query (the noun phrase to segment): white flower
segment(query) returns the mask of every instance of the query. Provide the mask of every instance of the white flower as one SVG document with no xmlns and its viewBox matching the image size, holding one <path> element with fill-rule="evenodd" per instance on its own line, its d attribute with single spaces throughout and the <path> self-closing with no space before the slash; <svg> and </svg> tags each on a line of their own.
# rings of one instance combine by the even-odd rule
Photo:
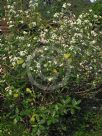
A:
<svg viewBox="0 0 102 136">
<path fill-rule="evenodd" d="M 10 7 L 11 9 L 11 5 L 7 5 L 8 10 Z"/>
<path fill-rule="evenodd" d="M 26 11 L 24 12 L 27 14 L 30 12 Z"/>
<path fill-rule="evenodd" d="M 36 26 L 36 22 L 32 22 L 32 25 L 35 26 Z"/>
<path fill-rule="evenodd" d="M 59 13 L 55 13 L 54 16 L 54 17 L 58 17 L 59 15 Z"/>
<path fill-rule="evenodd" d="M 37 63 L 37 68 L 40 68 L 40 63 Z"/>
<path fill-rule="evenodd" d="M 12 9 L 10 9 L 9 12 L 16 14 L 16 11 Z"/>
<path fill-rule="evenodd" d="M 81 25 L 82 23 L 81 19 L 77 19 L 77 24 Z"/>
<path fill-rule="evenodd" d="M 92 26 L 92 23 L 89 23 L 89 26 Z"/>
<path fill-rule="evenodd" d="M 27 53 L 25 51 L 21 51 L 19 52 L 20 56 L 23 56 Z"/>
<path fill-rule="evenodd" d="M 48 81 L 52 81 L 53 79 L 53 77 L 49 77 L 48 80 Z"/>
<path fill-rule="evenodd" d="M 67 6 L 71 6 L 71 4 L 69 3 L 64 3 L 62 7 L 62 8 L 66 8 Z"/>
<path fill-rule="evenodd" d="M 9 28 L 11 28 L 15 25 L 9 25 Z"/>
<path fill-rule="evenodd" d="M 21 10 L 17 10 L 21 13 L 23 13 L 23 11 Z"/>
<path fill-rule="evenodd" d="M 10 24 L 14 23 L 12 22 L 14 21 L 9 21 Z"/>
<path fill-rule="evenodd" d="M 17 14 L 16 13 L 15 17 L 19 17 L 21 15 Z"/>
<path fill-rule="evenodd" d="M 24 40 L 24 37 L 22 36 L 17 36 L 16 39 L 19 40 Z"/>
<path fill-rule="evenodd" d="M 33 58 L 31 57 L 33 56 L 29 55 L 28 54 L 27 61 L 29 61 Z"/>
<path fill-rule="evenodd" d="M 83 21 L 86 23 L 87 23 L 90 21 L 88 20 Z"/>
<path fill-rule="evenodd" d="M 67 3 L 67 6 L 71 6 L 71 4 L 69 3 Z"/>
<path fill-rule="evenodd" d="M 96 18 L 99 16 L 95 15 L 93 16 Z"/>
<path fill-rule="evenodd" d="M 23 34 L 26 35 L 28 33 L 25 31 L 23 31 Z"/>
<path fill-rule="evenodd" d="M 52 39 L 58 38 L 57 37 L 57 35 L 53 33 L 52 35 Z"/>
<path fill-rule="evenodd" d="M 67 6 L 65 2 L 62 7 L 65 8 L 67 8 L 65 7 Z"/>
<path fill-rule="evenodd" d="M 84 36 L 80 33 L 76 33 L 73 35 L 77 38 L 78 37 L 82 38 Z"/>
<path fill-rule="evenodd" d="M 91 44 L 95 44 L 97 42 L 94 40 L 89 43 Z"/>
<path fill-rule="evenodd" d="M 45 34 L 47 31 L 48 33 L 48 29 L 44 29 Z"/>
<path fill-rule="evenodd" d="M 74 27 L 74 28 L 77 32 L 79 29 L 80 28 Z"/>
<path fill-rule="evenodd" d="M 32 44 L 27 44 L 27 47 L 30 47 L 31 45 Z"/>
<path fill-rule="evenodd" d="M 24 23 L 23 19 L 22 21 L 18 21 L 21 23 Z"/>
<path fill-rule="evenodd" d="M 92 12 L 92 9 L 90 9 L 89 12 Z"/>
<path fill-rule="evenodd" d="M 79 15 L 79 19 L 80 18 L 84 17 L 81 15 L 83 14 Z"/>
<path fill-rule="evenodd" d="M 91 33 L 93 36 L 97 36 L 97 33 L 95 31 L 91 31 Z"/>
</svg>

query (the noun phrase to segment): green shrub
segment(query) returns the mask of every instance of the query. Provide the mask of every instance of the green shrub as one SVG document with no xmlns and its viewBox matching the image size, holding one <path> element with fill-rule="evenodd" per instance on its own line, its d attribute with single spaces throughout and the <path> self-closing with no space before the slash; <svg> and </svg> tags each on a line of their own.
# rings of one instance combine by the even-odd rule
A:
<svg viewBox="0 0 102 136">
<path fill-rule="evenodd" d="M 27 131 L 23 126 L 23 125 L 20 124 L 20 123 L 16 125 L 12 123 L 12 121 L 5 120 L 7 121 L 3 120 L 0 120 L 0 136 L 14 136 L 14 135 L 18 136 L 22 135 L 20 136 L 28 136 L 29 135 Z"/>
<path fill-rule="evenodd" d="M 82 128 L 78 128 L 80 129 L 74 133 L 74 136 L 84 136 L 82 135 L 87 136 L 101 136 L 102 131 L 101 127 L 102 129 L 102 111 L 98 111 L 96 112 L 89 112 L 86 117 L 86 115 L 85 114 L 85 119 L 87 122 L 87 124 L 84 123 L 81 127 Z M 86 127 L 90 127 L 90 130 L 87 130 Z M 88 122 L 89 121 L 91 122 Z"/>
<path fill-rule="evenodd" d="M 96 2 L 92 4 L 92 8 L 95 14 L 102 16 L 102 1 L 98 0 L 100 1 L 96 1 Z"/>
<path fill-rule="evenodd" d="M 66 115 L 69 114 L 73 116 L 80 108 L 80 101 L 69 96 L 78 95 L 92 97 L 97 89 L 102 83 L 101 71 L 102 65 L 101 67 L 102 49 L 101 42 L 102 32 L 97 28 L 94 30 L 92 22 L 93 23 L 99 22 L 100 16 L 96 16 L 91 10 L 87 13 L 83 13 L 77 18 L 69 11 L 70 4 L 63 3 L 61 12 L 55 13 L 51 19 L 52 20 L 46 20 L 39 10 L 39 5 L 36 1 L 34 4 L 30 3 L 29 9 L 25 11 L 16 9 L 16 2 L 15 2 L 8 6 L 8 22 L 10 34 L 6 36 L 2 35 L 0 41 L 1 62 L 0 67 L 1 74 L 0 87 L 1 91 L 0 96 L 2 99 L 1 111 L 2 111 L 1 117 L 8 119 L 12 119 L 15 124 L 21 122 L 25 124 L 30 131 L 33 136 L 47 136 L 52 126 L 59 123 L 61 118 Z M 65 130 L 67 128 L 62 126 L 61 124 L 60 128 Z M 64 136 L 64 133 L 60 134 Z"/>
</svg>

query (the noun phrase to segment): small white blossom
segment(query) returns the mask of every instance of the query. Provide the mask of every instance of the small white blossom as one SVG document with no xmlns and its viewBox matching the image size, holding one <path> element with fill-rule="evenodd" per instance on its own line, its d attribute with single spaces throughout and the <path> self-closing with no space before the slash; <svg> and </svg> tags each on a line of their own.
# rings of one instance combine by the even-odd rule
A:
<svg viewBox="0 0 102 136">
<path fill-rule="evenodd" d="M 97 42 L 94 40 L 89 43 L 91 44 L 95 44 Z"/>
<path fill-rule="evenodd" d="M 92 9 L 90 9 L 89 12 L 92 12 Z"/>
<path fill-rule="evenodd" d="M 93 16 L 96 18 L 99 16 L 95 15 Z"/>
<path fill-rule="evenodd" d="M 81 25 L 82 23 L 81 19 L 77 19 L 77 24 Z"/>
<path fill-rule="evenodd" d="M 25 31 L 23 31 L 23 33 L 24 35 L 29 34 Z"/>
<path fill-rule="evenodd" d="M 32 25 L 35 26 L 36 26 L 36 22 L 32 22 Z"/>
<path fill-rule="evenodd" d="M 19 52 L 20 56 L 25 56 L 26 52 L 25 51 L 21 51 Z"/>
<path fill-rule="evenodd" d="M 30 47 L 31 45 L 32 44 L 27 44 L 27 47 Z"/>
<path fill-rule="evenodd" d="M 59 13 L 55 13 L 54 16 L 54 17 L 58 17 L 59 15 Z"/>
<path fill-rule="evenodd" d="M 24 23 L 23 19 L 22 21 L 18 21 L 21 23 Z"/>
<path fill-rule="evenodd" d="M 67 6 L 65 2 L 62 7 L 65 8 L 67 8 L 65 7 Z"/>
<path fill-rule="evenodd" d="M 95 31 L 91 31 L 91 33 L 93 36 L 97 36 L 97 33 Z"/>
</svg>

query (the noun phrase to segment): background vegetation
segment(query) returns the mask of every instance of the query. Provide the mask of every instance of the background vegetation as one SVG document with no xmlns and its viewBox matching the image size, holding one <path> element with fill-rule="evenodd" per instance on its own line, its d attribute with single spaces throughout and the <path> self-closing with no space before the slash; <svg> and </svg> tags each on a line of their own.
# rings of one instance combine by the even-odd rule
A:
<svg viewBox="0 0 102 136">
<path fill-rule="evenodd" d="M 88 1 L 85 5 L 81 0 L 80 2 L 82 6 L 79 5 L 79 2 L 72 1 L 72 6 L 66 1 L 36 1 L 32 4 L 31 0 L 28 7 L 24 6 L 20 1 L 15 2 L 15 1 L 8 0 L 7 12 L 6 16 L 8 19 L 9 31 L 9 35 L 0 35 L 0 104 L 0 136 L 12 136 L 16 135 L 21 136 L 69 136 L 100 136 L 102 132 L 102 113 L 101 109 L 102 105 L 102 42 L 102 20 L 101 11 L 102 7 L 100 1 L 91 5 Z M 27 67 L 29 63 L 26 62 L 31 62 L 29 68 L 36 79 L 36 81 L 40 83 L 39 86 L 34 85 L 29 81 Z M 66 78 L 65 83 L 61 87 L 53 89 L 53 85 L 49 91 L 49 84 L 53 84 L 55 86 L 64 77 Z M 39 68 L 39 64 L 43 70 L 44 74 L 48 78 L 43 81 L 40 79 L 41 75 Z M 53 56 L 55 63 L 50 63 L 50 60 L 46 60 L 45 57 Z M 58 75 L 58 78 L 53 82 L 53 77 Z M 48 87 L 46 89 L 42 89 L 41 84 Z M 43 57 L 44 59 L 42 66 L 40 61 Z M 36 56 L 32 57 L 34 52 Z M 70 62 L 67 66 L 65 63 Z M 66 71 L 70 68 L 70 72 Z"/>
</svg>

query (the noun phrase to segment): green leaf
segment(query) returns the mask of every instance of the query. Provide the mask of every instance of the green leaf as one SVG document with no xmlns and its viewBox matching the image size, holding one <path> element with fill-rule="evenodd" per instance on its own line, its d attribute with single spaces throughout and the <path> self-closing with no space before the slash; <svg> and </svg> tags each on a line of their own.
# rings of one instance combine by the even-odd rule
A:
<svg viewBox="0 0 102 136">
<path fill-rule="evenodd" d="M 21 58 L 17 60 L 17 63 L 18 65 L 23 64 L 24 60 Z"/>
<path fill-rule="evenodd" d="M 72 115 L 76 112 L 75 111 L 74 109 L 71 109 L 71 113 Z"/>
</svg>

